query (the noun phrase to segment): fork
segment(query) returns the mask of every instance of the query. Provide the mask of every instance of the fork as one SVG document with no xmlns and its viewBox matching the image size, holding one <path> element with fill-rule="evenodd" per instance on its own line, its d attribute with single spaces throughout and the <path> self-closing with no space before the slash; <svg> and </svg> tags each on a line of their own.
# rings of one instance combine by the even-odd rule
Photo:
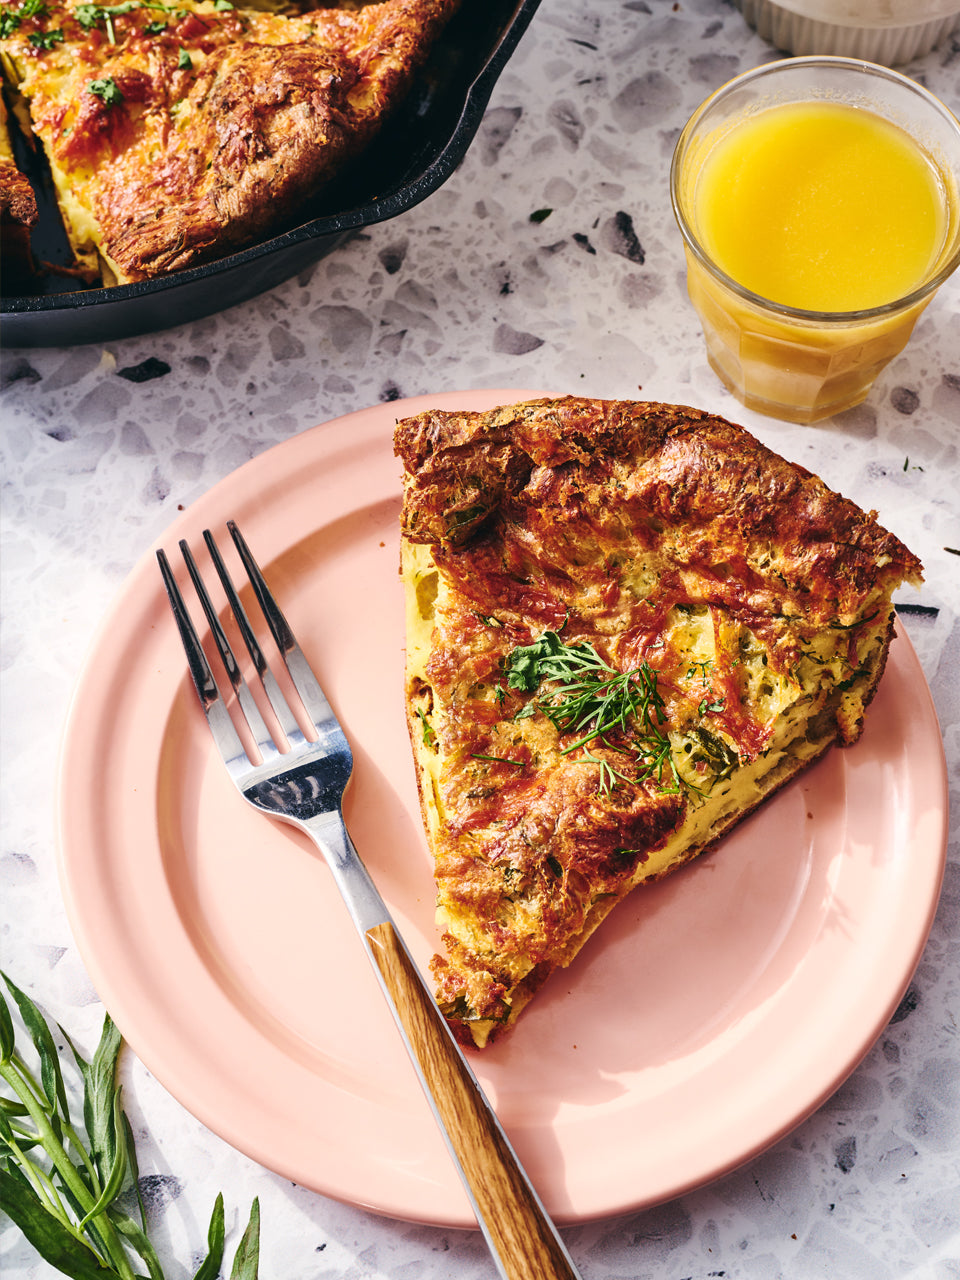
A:
<svg viewBox="0 0 960 1280">
<path fill-rule="evenodd" d="M 224 701 L 164 550 L 157 550 L 158 561 L 197 692 L 218 750 L 241 796 L 257 809 L 306 831 L 319 847 L 349 910 L 466 1190 L 502 1280 L 580 1280 L 574 1263 L 419 971 L 347 832 L 340 804 L 354 764 L 346 736 L 234 520 L 226 525 L 312 731 L 306 733 L 266 660 L 212 533 L 205 529 L 203 538 L 280 733 L 271 732 L 251 693 L 186 540 L 179 546 L 254 750 L 245 746 Z"/>
</svg>

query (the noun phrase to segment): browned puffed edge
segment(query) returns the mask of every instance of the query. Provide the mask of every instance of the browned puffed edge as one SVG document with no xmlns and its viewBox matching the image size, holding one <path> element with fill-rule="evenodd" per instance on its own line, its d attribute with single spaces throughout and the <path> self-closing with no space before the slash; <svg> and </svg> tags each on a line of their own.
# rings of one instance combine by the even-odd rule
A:
<svg viewBox="0 0 960 1280">
<path fill-rule="evenodd" d="M 588 493 L 590 463 L 608 464 L 633 481 L 632 499 L 642 500 L 645 515 L 691 539 L 698 529 L 718 546 L 767 540 L 778 552 L 773 571 L 808 608 L 821 599 L 824 615 L 851 619 L 877 583 L 920 582 L 923 570 L 918 558 L 868 512 L 829 488 L 818 476 L 776 454 L 741 427 L 721 417 L 687 406 L 648 402 L 594 400 L 568 396 L 528 401 L 480 412 L 430 410 L 397 422 L 393 445 L 405 468 L 401 531 L 410 541 L 448 547 L 466 544 L 501 507 L 521 495 L 536 468 L 552 468 L 558 476 L 577 468 Z"/>
</svg>

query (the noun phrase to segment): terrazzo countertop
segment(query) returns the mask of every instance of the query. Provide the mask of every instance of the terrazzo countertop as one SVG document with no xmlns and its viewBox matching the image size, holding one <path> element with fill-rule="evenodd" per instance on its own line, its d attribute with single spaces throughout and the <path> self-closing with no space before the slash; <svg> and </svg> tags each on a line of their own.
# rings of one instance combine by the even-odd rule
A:
<svg viewBox="0 0 960 1280">
<path fill-rule="evenodd" d="M 2 965 L 89 1053 L 95 1046 L 104 1012 L 72 936 L 60 895 L 56 865 L 53 763 L 71 695 L 98 623 L 137 560 L 185 508 L 238 466 L 316 424 L 368 406 L 425 393 L 510 387 L 689 403 L 730 417 L 882 518 L 925 562 L 926 585 L 899 598 L 920 608 L 900 616 L 921 660 L 941 724 L 954 803 L 960 774 L 960 557 L 960 388 L 960 276 L 944 287 L 863 405 L 815 428 L 786 425 L 740 408 L 707 366 L 698 324 L 685 295 L 682 249 L 671 213 L 666 179 L 672 148 L 684 119 L 709 92 L 735 74 L 776 56 L 726 0 L 545 0 L 499 82 L 465 162 L 441 189 L 398 219 L 356 235 L 310 271 L 227 313 L 155 335 L 68 349 L 6 350 L 3 361 L 2 449 Z M 960 1276 L 960 847 L 953 819 L 944 889 L 928 943 L 904 999 L 866 1058 L 824 1105 L 772 1148 L 713 1184 L 629 1216 L 570 1225 L 563 1232 L 586 1280 L 726 1277 L 730 1280 L 943 1280 Z M 262 1210 L 262 1278 L 486 1280 L 496 1274 L 478 1234 L 393 1221 L 296 1187 L 235 1151 L 186 1111 L 129 1051 L 124 1054 L 125 1103 L 137 1138 L 142 1189 L 169 1280 L 192 1274 L 216 1191 L 226 1198 L 229 1258 L 254 1195 Z M 905 69 L 956 110 L 960 104 L 960 44 L 956 37 Z M 5 1218 L 0 1224 L 0 1268 L 6 1280 L 52 1277 Z"/>
</svg>

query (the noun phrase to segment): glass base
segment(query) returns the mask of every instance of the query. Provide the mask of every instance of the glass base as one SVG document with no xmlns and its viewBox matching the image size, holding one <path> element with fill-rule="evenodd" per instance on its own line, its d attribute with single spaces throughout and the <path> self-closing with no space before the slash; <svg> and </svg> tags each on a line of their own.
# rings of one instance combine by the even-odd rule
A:
<svg viewBox="0 0 960 1280">
<path fill-rule="evenodd" d="M 863 402 L 869 393 L 871 385 L 864 387 L 856 393 L 830 404 L 799 405 L 777 403 L 752 393 L 727 375 L 708 351 L 708 363 L 723 384 L 745 407 L 768 416 L 802 425 L 810 425 L 830 418 Z"/>
</svg>

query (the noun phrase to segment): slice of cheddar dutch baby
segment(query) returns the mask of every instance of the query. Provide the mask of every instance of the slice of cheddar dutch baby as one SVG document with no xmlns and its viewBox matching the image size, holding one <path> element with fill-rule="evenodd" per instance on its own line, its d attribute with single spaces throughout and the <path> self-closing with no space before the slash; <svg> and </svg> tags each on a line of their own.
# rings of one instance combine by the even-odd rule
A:
<svg viewBox="0 0 960 1280">
<path fill-rule="evenodd" d="M 434 862 L 444 955 L 434 958 L 438 1000 L 461 1042 L 481 1047 L 511 1024 L 552 971 L 569 964 L 601 921 L 637 885 L 664 877 L 698 855 L 831 746 L 854 743 L 884 667 L 895 622 L 891 594 L 903 581 L 920 582 L 921 564 L 892 534 L 809 472 L 782 459 L 732 422 L 683 406 L 569 398 L 525 402 L 481 413 L 429 412 L 398 422 L 394 444 L 404 467 L 402 571 L 407 597 L 406 704 L 426 831 Z"/>
</svg>

